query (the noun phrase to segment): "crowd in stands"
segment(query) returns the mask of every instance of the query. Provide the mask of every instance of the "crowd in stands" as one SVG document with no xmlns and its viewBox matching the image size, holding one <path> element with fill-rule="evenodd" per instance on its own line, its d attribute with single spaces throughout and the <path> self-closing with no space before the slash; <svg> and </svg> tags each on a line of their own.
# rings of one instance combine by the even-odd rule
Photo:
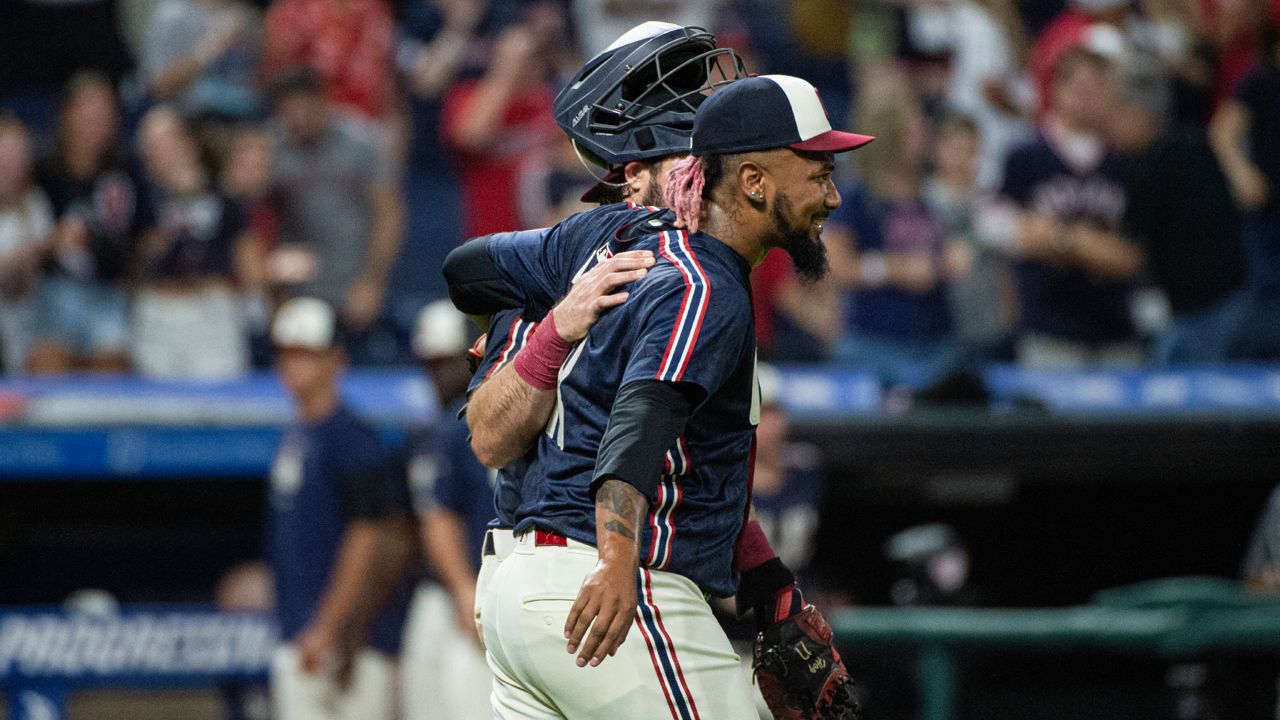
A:
<svg viewBox="0 0 1280 720">
<path fill-rule="evenodd" d="M 549 225 L 584 206 L 577 198 L 595 181 L 551 119 L 551 101 L 567 74 L 636 22 L 654 18 L 707 27 L 744 56 L 750 71 L 798 74 L 818 85 L 829 114 L 878 139 L 839 168 L 843 203 L 824 227 L 833 273 L 817 286 L 800 283 L 781 254 L 769 257 L 754 279 L 762 357 L 780 361 L 830 361 L 879 373 L 889 382 L 929 381 L 959 367 L 997 361 L 1040 367 L 1264 361 L 1280 358 L 1280 15 L 1277 0 L 822 0 L 258 0 L 21 0 L 0 24 L 0 360 L 5 374 L 130 370 L 149 377 L 226 378 L 270 362 L 266 330 L 274 307 L 291 295 L 317 296 L 339 308 L 353 333 L 353 359 L 367 365 L 407 361 L 411 321 L 422 306 L 445 295 L 438 267 L 447 251 L 475 234 Z"/>
</svg>

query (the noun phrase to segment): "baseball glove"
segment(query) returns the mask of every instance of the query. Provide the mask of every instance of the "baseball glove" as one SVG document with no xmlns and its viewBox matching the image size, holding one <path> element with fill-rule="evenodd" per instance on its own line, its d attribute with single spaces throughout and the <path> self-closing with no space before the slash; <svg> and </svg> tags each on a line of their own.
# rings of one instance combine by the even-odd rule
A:
<svg viewBox="0 0 1280 720">
<path fill-rule="evenodd" d="M 753 667 L 756 680 L 775 720 L 858 720 L 860 713 L 849 676 L 832 641 L 832 632 L 826 620 L 816 607 L 808 605 L 803 610 L 773 624 L 758 634 L 754 647 Z"/>
</svg>

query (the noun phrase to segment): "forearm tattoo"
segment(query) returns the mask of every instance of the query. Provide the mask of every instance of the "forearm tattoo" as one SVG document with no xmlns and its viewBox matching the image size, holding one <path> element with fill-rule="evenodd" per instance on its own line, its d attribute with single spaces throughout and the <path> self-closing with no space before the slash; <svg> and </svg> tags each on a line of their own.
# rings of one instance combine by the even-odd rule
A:
<svg viewBox="0 0 1280 720">
<path fill-rule="evenodd" d="M 608 480 L 599 487 L 596 496 L 597 513 L 612 515 L 604 520 L 603 529 L 634 542 L 636 538 L 636 530 L 642 520 L 648 504 L 642 493 L 631 485 L 620 480 Z"/>
</svg>

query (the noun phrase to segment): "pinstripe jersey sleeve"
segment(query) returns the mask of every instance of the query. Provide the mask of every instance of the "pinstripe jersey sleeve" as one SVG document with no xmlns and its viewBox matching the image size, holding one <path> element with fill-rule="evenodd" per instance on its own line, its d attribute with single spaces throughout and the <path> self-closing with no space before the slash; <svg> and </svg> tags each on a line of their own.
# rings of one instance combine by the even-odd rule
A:
<svg viewBox="0 0 1280 720">
<path fill-rule="evenodd" d="M 719 270 L 717 264 L 702 261 L 690 248 L 683 232 L 670 232 L 660 238 L 661 262 L 645 281 L 635 284 L 628 305 L 635 316 L 630 353 L 620 387 L 637 380 L 654 380 L 697 385 L 709 396 L 721 387 L 735 368 L 745 343 L 753 342 L 749 296 L 741 282 Z"/>
</svg>

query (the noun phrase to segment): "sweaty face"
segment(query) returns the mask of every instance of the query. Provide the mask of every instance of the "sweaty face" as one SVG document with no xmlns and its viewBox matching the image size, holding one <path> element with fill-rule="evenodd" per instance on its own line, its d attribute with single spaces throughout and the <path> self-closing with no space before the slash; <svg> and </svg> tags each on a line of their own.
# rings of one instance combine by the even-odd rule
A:
<svg viewBox="0 0 1280 720">
<path fill-rule="evenodd" d="M 823 225 L 829 213 L 840 205 L 840 197 L 832 181 L 834 163 L 831 154 L 790 153 L 791 160 L 776 173 L 779 184 L 770 213 L 776 238 L 776 245 L 788 253 L 792 259 L 797 273 L 802 280 L 815 281 L 825 276 L 829 269 L 825 248 L 820 237 Z"/>
</svg>

